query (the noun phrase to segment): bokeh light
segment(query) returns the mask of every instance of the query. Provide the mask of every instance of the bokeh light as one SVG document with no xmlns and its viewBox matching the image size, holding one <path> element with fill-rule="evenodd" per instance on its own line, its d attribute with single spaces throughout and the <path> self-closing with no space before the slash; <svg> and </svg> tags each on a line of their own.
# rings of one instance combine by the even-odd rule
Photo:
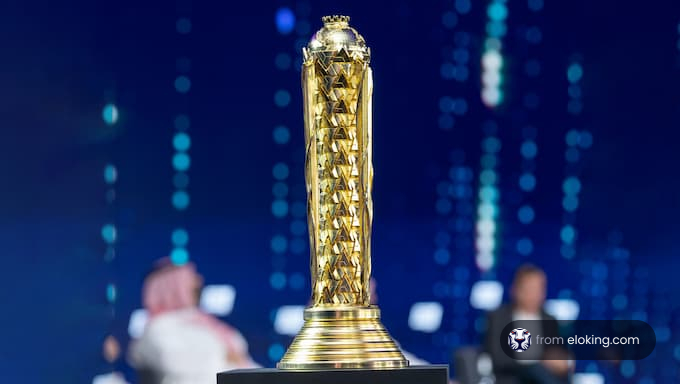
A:
<svg viewBox="0 0 680 384">
<path fill-rule="evenodd" d="M 174 84 L 175 88 L 178 93 L 186 93 L 190 90 L 191 86 L 191 82 L 188 76 L 182 75 L 179 76 L 175 78 Z"/>
<path fill-rule="evenodd" d="M 102 113 L 102 117 L 104 121 L 107 125 L 113 125 L 118 121 L 119 115 L 118 109 L 115 104 L 106 104 L 103 108 Z"/>
<path fill-rule="evenodd" d="M 188 134 L 184 133 L 185 132 L 182 132 L 175 134 L 173 138 L 173 145 L 176 151 L 188 151 L 191 145 L 191 140 Z"/>
<path fill-rule="evenodd" d="M 273 133 L 272 132 L 274 142 L 281 145 L 286 144 L 289 142 L 290 138 L 290 131 L 287 127 L 282 125 L 279 125 L 274 128 Z"/>
<path fill-rule="evenodd" d="M 179 191 L 175 191 L 172 195 L 172 204 L 175 209 L 180 210 L 184 210 L 189 206 L 190 202 L 190 198 L 187 192 L 182 190 L 177 190 Z"/>
<path fill-rule="evenodd" d="M 177 247 L 172 250 L 170 254 L 170 258 L 172 263 L 176 265 L 183 265 L 187 263 L 189 259 L 189 253 L 186 249 L 181 247 Z"/>
<path fill-rule="evenodd" d="M 187 34 L 191 32 L 192 25 L 190 19 L 185 17 L 181 17 L 183 18 L 179 18 L 176 22 L 176 29 L 179 34 Z"/>
<path fill-rule="evenodd" d="M 177 247 L 185 247 L 188 243 L 189 239 L 189 235 L 187 231 L 185 229 L 179 228 L 172 231 L 171 238 L 172 244 Z"/>
<path fill-rule="evenodd" d="M 292 32 L 295 27 L 296 21 L 295 15 L 291 9 L 287 7 L 281 7 L 276 11 L 275 18 L 275 24 L 277 29 L 279 33 L 286 35 Z"/>
</svg>

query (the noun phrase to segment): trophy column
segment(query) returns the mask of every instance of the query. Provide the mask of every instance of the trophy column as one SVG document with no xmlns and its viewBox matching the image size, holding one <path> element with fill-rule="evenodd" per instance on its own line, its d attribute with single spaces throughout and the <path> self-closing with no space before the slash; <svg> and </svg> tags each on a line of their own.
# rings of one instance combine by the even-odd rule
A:
<svg viewBox="0 0 680 384">
<path fill-rule="evenodd" d="M 277 366 L 285 370 L 313 370 L 335 368 L 402 368 L 408 366 L 408 362 L 381 323 L 379 308 L 370 305 L 369 283 L 371 270 L 370 242 L 372 218 L 372 121 L 371 116 L 372 80 L 369 49 L 360 35 L 348 23 L 350 18 L 343 16 L 323 17 L 324 27 L 318 31 L 303 52 L 302 84 L 303 88 L 306 155 L 306 176 L 311 257 L 312 305 L 304 311 L 305 324 Z"/>
</svg>

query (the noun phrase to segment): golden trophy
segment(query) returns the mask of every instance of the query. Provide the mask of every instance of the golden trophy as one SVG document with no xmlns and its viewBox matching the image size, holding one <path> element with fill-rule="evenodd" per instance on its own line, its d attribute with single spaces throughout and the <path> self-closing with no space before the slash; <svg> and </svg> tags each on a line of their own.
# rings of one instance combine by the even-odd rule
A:
<svg viewBox="0 0 680 384">
<path fill-rule="evenodd" d="M 361 35 L 348 24 L 349 16 L 328 16 L 323 18 L 324 25 L 303 50 L 302 84 L 304 101 L 304 116 L 306 152 L 306 178 L 311 257 L 312 303 L 304 312 L 305 324 L 277 366 L 281 370 L 318 370 L 336 368 L 390 369 L 407 367 L 409 363 L 380 321 L 380 310 L 370 303 L 371 246 L 372 204 L 371 191 L 373 174 L 372 159 L 372 74 L 370 66 L 370 51 Z"/>
<path fill-rule="evenodd" d="M 304 325 L 275 369 L 253 369 L 222 372 L 217 375 L 217 384 L 356 384 L 361 383 L 384 384 L 446 384 L 448 380 L 448 365 L 411 366 L 380 321 L 380 310 L 370 303 L 370 278 L 371 270 L 370 241 L 372 218 L 372 121 L 371 117 L 372 75 L 369 65 L 370 51 L 363 39 L 349 24 L 349 18 L 344 16 L 323 17 L 324 27 L 316 33 L 303 52 L 302 85 L 304 97 L 304 115 L 306 154 L 306 177 L 311 257 L 312 297 L 310 306 L 304 312 Z"/>
</svg>

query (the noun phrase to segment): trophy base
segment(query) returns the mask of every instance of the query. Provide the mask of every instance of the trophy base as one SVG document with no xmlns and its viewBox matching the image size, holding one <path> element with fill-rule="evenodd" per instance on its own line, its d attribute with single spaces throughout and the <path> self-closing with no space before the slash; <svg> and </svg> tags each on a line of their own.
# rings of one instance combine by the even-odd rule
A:
<svg viewBox="0 0 680 384">
<path fill-rule="evenodd" d="M 400 369 L 388 370 L 358 370 L 354 369 L 314 371 L 284 371 L 276 369 L 259 369 L 237 370 L 217 374 L 217 384 L 316 384 L 320 383 L 329 384 L 357 384 L 361 383 L 382 384 L 448 384 L 448 365 L 432 365 L 430 366 L 414 366 Z"/>
<path fill-rule="evenodd" d="M 380 311 L 376 306 L 362 307 L 322 307 L 306 308 L 304 315 L 305 323 L 287 351 L 276 367 L 282 370 L 315 370 L 338 369 L 394 369 L 407 367 L 409 363 L 380 321 Z"/>
</svg>

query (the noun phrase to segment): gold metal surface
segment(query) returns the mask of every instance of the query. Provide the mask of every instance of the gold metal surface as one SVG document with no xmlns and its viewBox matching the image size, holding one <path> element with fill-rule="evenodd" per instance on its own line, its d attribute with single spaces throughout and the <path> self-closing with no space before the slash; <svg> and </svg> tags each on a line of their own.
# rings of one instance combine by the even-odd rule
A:
<svg viewBox="0 0 680 384">
<path fill-rule="evenodd" d="M 373 174 L 372 159 L 372 72 L 369 66 L 370 50 L 356 30 L 349 26 L 349 16 L 327 16 L 323 19 L 324 27 L 316 33 L 303 52 L 302 84 L 303 88 L 306 155 L 306 178 L 308 201 L 308 219 L 311 249 L 312 303 L 305 311 L 305 324 L 277 366 L 281 369 L 306 370 L 337 368 L 399 368 L 408 366 L 408 362 L 381 323 L 379 308 L 370 305 L 369 283 L 371 270 L 370 240 L 372 219 L 372 204 L 371 191 Z"/>
</svg>

